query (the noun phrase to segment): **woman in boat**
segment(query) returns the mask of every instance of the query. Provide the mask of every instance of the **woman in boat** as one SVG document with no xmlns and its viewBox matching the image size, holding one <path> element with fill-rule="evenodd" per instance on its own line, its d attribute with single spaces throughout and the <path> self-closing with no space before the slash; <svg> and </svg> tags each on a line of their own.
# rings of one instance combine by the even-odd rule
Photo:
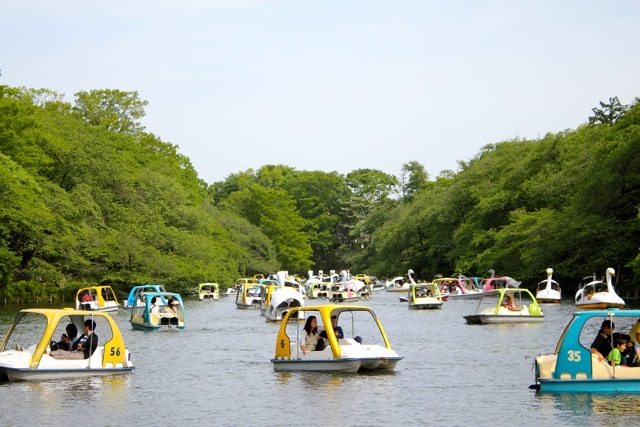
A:
<svg viewBox="0 0 640 427">
<path fill-rule="evenodd" d="M 61 336 L 61 339 L 56 345 L 58 349 L 70 351 L 75 349 L 75 345 L 79 338 L 77 328 L 74 323 L 70 323 L 65 327 L 66 333 Z M 52 348 L 54 351 L 56 348 Z"/>
<path fill-rule="evenodd" d="M 324 338 L 320 337 L 317 326 L 317 318 L 314 316 L 309 316 L 306 321 L 305 325 L 303 329 L 302 338 L 300 346 L 302 353 L 306 355 L 308 351 L 322 351 L 325 347 L 325 342 Z"/>
<path fill-rule="evenodd" d="M 167 312 L 170 313 L 177 314 L 176 305 L 175 300 L 174 302 L 173 298 L 169 298 L 167 304 Z"/>
</svg>

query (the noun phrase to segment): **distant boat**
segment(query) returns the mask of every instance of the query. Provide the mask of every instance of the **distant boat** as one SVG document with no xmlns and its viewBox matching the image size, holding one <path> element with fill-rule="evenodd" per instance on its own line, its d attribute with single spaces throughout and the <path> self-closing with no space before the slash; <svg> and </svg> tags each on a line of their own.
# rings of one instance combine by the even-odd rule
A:
<svg viewBox="0 0 640 427">
<path fill-rule="evenodd" d="M 200 301 L 207 300 L 218 300 L 220 295 L 219 290 L 219 283 L 200 283 L 198 287 L 198 295 Z"/>
<path fill-rule="evenodd" d="M 556 281 L 552 279 L 553 271 L 552 267 L 546 270 L 547 276 L 547 280 L 539 282 L 537 289 L 536 298 L 539 303 L 559 303 L 561 300 L 561 289 L 559 285 Z"/>
<path fill-rule="evenodd" d="M 536 299 L 528 289 L 520 289 L 502 288 L 483 292 L 482 297 L 478 303 L 475 313 L 471 315 L 463 316 L 468 324 L 487 324 L 510 323 L 523 323 L 540 322 L 544 321 L 544 316 L 538 304 Z"/>
<path fill-rule="evenodd" d="M 80 288 L 77 292 L 75 302 L 75 307 L 77 310 L 98 311 L 106 312 L 117 311 L 119 307 L 119 303 L 113 290 L 110 286 L 91 286 L 89 287 Z"/>
<path fill-rule="evenodd" d="M 442 309 L 443 302 L 441 294 L 437 284 L 433 283 L 415 283 L 417 284 L 412 284 L 409 290 L 407 300 L 409 309 Z"/>
<path fill-rule="evenodd" d="M 612 278 L 615 274 L 615 270 L 611 267 L 606 270 L 606 283 L 596 279 L 594 274 L 593 280 L 585 285 L 575 293 L 575 304 L 576 308 L 585 309 L 623 308 L 625 305 L 625 301 L 617 295 L 612 283 Z"/>
<path fill-rule="evenodd" d="M 133 329 L 145 331 L 156 331 L 166 329 L 185 329 L 185 314 L 184 305 L 180 294 L 167 292 L 146 292 L 141 295 L 144 302 L 141 306 L 136 306 L 132 307 L 130 319 L 130 323 Z M 173 308 L 168 305 L 171 300 L 176 303 Z"/>
</svg>

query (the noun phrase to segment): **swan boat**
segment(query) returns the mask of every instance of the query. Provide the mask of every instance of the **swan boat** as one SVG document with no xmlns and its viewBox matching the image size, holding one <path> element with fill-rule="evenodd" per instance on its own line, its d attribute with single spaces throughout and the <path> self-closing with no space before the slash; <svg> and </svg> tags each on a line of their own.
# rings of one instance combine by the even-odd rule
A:
<svg viewBox="0 0 640 427">
<path fill-rule="evenodd" d="M 534 360 L 535 382 L 530 388 L 546 392 L 640 392 L 640 367 L 613 366 L 606 360 L 599 360 L 599 356 L 590 352 L 590 347 L 596 331 L 604 320 L 611 320 L 619 330 L 629 330 L 640 316 L 640 310 L 622 310 L 614 309 L 582 311 L 575 313 L 565 328 L 558 342 L 554 353 L 537 355 Z"/>
<path fill-rule="evenodd" d="M 130 308 L 134 306 L 140 306 L 144 305 L 144 302 L 140 295 L 146 292 L 166 292 L 166 288 L 162 285 L 150 284 L 145 284 L 147 285 L 134 286 L 129 293 L 128 298 L 124 302 L 124 308 Z"/>
<path fill-rule="evenodd" d="M 442 309 L 443 302 L 438 285 L 432 282 L 433 283 L 426 283 L 412 284 L 409 290 L 407 300 L 409 309 Z"/>
<path fill-rule="evenodd" d="M 546 272 L 547 274 L 547 280 L 539 282 L 537 287 L 536 298 L 539 303 L 557 303 L 561 302 L 561 289 L 559 285 L 556 281 L 552 279 L 553 272 L 553 268 L 547 268 Z"/>
<path fill-rule="evenodd" d="M 544 321 L 544 315 L 540 308 L 534 295 L 527 289 L 520 289 L 502 288 L 483 292 L 482 297 L 478 303 L 475 313 L 471 315 L 463 316 L 468 324 L 486 324 L 509 323 L 525 323 L 540 322 Z M 506 304 L 509 300 L 514 303 L 509 308 Z"/>
<path fill-rule="evenodd" d="M 401 276 L 396 277 L 390 280 L 385 283 L 385 287 L 387 292 L 407 292 L 409 289 L 411 284 L 416 282 L 413 279 L 413 275 L 414 273 L 412 269 L 409 269 L 408 272 L 407 277 Z"/>
<path fill-rule="evenodd" d="M 97 311 L 109 312 L 118 310 L 119 304 L 113 289 L 109 286 L 92 286 L 79 289 L 76 294 L 75 305 L 76 310 Z"/>
<path fill-rule="evenodd" d="M 19 312 L 0 346 L 0 379 L 17 380 L 46 380 L 129 374 L 134 367 L 117 324 L 108 314 L 98 311 L 84 311 L 67 308 L 65 309 L 24 309 Z M 67 325 L 73 323 L 79 331 L 83 330 L 84 322 L 89 319 L 96 322 L 96 332 L 99 344 L 88 359 L 57 359 L 51 355 L 51 343 L 65 332 Z"/>
<path fill-rule="evenodd" d="M 218 300 L 220 295 L 219 288 L 219 283 L 200 283 L 198 286 L 198 296 L 200 301 L 207 300 Z"/>
<path fill-rule="evenodd" d="M 266 309 L 263 313 L 268 322 L 280 322 L 286 317 L 292 320 L 295 318 L 286 315 L 292 308 L 304 306 L 304 295 L 295 287 L 285 285 L 286 277 L 286 272 L 281 271 L 276 274 L 278 284 L 277 287 L 269 286 L 268 299 L 268 305 L 265 300 L 261 303 L 265 305 Z M 302 318 L 295 320 L 304 320 Z"/>
<path fill-rule="evenodd" d="M 275 357 L 271 361 L 275 371 L 308 371 L 354 373 L 364 371 L 384 370 L 389 371 L 394 370 L 398 362 L 403 358 L 392 349 L 381 322 L 370 307 L 351 305 L 341 305 L 327 304 L 325 305 L 293 308 L 286 314 L 278 332 L 275 349 Z M 319 330 L 324 329 L 328 343 L 322 351 L 309 351 L 304 355 L 299 345 L 302 338 L 303 325 L 299 323 L 291 323 L 286 320 L 290 316 L 295 318 L 317 316 Z M 336 316 L 339 324 L 344 331 L 344 338 L 339 338 L 331 326 L 331 316 Z M 304 316 L 298 313 L 304 309 Z"/>
<path fill-rule="evenodd" d="M 185 314 L 184 305 L 180 294 L 167 292 L 147 292 L 142 294 L 144 303 L 140 306 L 132 307 L 130 319 L 130 324 L 134 330 L 153 331 L 168 329 L 184 329 L 185 325 Z M 173 310 L 168 304 L 171 299 L 176 302 Z"/>
<path fill-rule="evenodd" d="M 237 293 L 236 289 L 233 287 L 228 287 L 225 291 L 225 292 L 220 295 L 223 297 L 228 297 L 234 295 L 238 294 Z"/>
<path fill-rule="evenodd" d="M 482 295 L 482 290 L 478 288 L 473 280 L 464 276 L 460 275 L 459 276 L 448 278 L 437 278 L 432 281 L 437 284 L 437 285 L 441 293 L 447 295 L 449 299 L 480 299 Z"/>
<path fill-rule="evenodd" d="M 623 308 L 626 302 L 620 297 L 617 294 L 612 283 L 612 278 L 615 274 L 615 270 L 611 267 L 606 270 L 606 283 L 598 280 L 594 277 L 592 281 L 588 283 L 576 292 L 575 299 L 575 307 L 581 309 L 594 309 Z"/>
</svg>

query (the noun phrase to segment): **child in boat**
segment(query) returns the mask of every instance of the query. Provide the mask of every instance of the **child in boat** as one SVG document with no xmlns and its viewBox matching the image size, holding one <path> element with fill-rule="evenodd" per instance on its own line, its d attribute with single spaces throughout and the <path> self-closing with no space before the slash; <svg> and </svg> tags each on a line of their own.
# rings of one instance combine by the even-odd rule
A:
<svg viewBox="0 0 640 427">
<path fill-rule="evenodd" d="M 608 360 L 612 367 L 621 367 L 622 353 L 626 348 L 626 340 L 619 338 L 615 340 L 615 347 L 611 351 L 608 356 Z"/>
</svg>

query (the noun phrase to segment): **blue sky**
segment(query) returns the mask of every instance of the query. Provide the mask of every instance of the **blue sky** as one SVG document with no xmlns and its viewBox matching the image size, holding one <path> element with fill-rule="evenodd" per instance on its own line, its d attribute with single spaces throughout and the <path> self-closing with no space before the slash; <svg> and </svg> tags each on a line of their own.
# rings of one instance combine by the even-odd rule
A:
<svg viewBox="0 0 640 427">
<path fill-rule="evenodd" d="M 532 139 L 586 124 L 592 108 L 616 95 L 625 105 L 640 97 L 640 2 L 611 0 L 521 1 L 393 1 L 185 0 L 177 1 L 147 0 L 96 2 L 79 1 L 5 0 L 0 5 L 0 84 L 56 90 L 72 103 L 75 92 L 109 88 L 136 92 L 149 103 L 143 123 L 148 131 L 173 144 L 190 159 L 202 179 L 209 183 L 222 180 L 229 174 L 269 164 L 284 164 L 300 170 L 337 171 L 344 174 L 360 168 L 373 168 L 398 176 L 404 163 L 415 160 L 423 164 L 433 179 L 443 169 L 457 170 L 457 162 L 471 160 L 484 145 L 514 138 Z"/>
</svg>

